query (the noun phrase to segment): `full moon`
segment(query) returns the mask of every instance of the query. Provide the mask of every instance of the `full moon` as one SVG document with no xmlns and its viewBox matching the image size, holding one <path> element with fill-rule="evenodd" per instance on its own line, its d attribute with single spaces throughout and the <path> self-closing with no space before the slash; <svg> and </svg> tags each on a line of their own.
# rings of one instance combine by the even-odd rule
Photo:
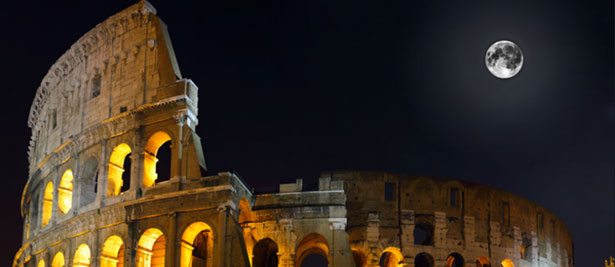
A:
<svg viewBox="0 0 615 267">
<path fill-rule="evenodd" d="M 520 48 L 513 42 L 505 40 L 501 40 L 496 42 L 490 46 L 486 53 L 485 60 L 487 69 L 496 77 L 502 79 L 507 79 L 513 77 L 521 70 L 523 63 L 523 55 Z"/>
</svg>

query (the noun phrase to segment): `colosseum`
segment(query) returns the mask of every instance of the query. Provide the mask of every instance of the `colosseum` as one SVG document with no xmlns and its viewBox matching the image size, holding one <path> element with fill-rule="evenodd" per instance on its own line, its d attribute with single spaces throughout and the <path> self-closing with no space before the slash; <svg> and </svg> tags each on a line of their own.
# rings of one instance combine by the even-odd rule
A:
<svg viewBox="0 0 615 267">
<path fill-rule="evenodd" d="M 573 243 L 569 231 L 561 220 L 541 206 L 502 190 L 460 181 L 399 174 L 363 172 L 323 172 L 313 188 L 299 180 L 294 183 L 282 184 L 273 192 L 255 192 L 234 172 L 207 173 L 201 142 L 195 130 L 198 120 L 198 87 L 189 79 L 182 77 L 166 27 L 150 3 L 141 1 L 103 21 L 73 44 L 48 71 L 36 93 L 27 122 L 32 131 L 29 149 L 29 177 L 22 194 L 21 211 L 24 221 L 22 245 L 14 258 L 13 266 L 59 267 L 63 266 L 138 267 L 180 266 L 185 267 L 242 266 L 302 266 L 306 258 L 315 256 L 325 260 L 329 266 L 481 266 L 573 266 Z M 168 151 L 168 158 L 160 156 L 162 150 Z"/>
</svg>

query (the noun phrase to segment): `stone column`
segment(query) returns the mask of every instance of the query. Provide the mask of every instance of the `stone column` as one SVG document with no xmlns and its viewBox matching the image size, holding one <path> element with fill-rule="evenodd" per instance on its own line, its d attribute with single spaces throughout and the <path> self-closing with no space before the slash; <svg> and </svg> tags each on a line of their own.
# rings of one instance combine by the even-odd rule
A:
<svg viewBox="0 0 615 267">
<path fill-rule="evenodd" d="M 448 229 L 446 223 L 446 213 L 442 212 L 435 211 L 434 213 L 435 217 L 434 234 L 434 247 L 438 248 L 442 248 L 446 247 L 446 236 Z"/>
<path fill-rule="evenodd" d="M 531 233 L 531 256 L 532 266 L 538 266 L 539 260 L 538 254 L 539 249 L 538 244 L 538 240 L 537 233 L 533 231 Z"/>
<path fill-rule="evenodd" d="M 469 248 L 474 248 L 475 246 L 475 236 L 476 238 L 475 229 L 475 218 L 472 216 L 464 216 L 464 220 L 463 233 L 465 242 L 464 243 L 464 248 L 468 249 Z"/>
<path fill-rule="evenodd" d="M 401 235 L 401 252 L 404 257 L 404 263 L 410 265 L 414 264 L 413 258 L 410 257 L 411 253 L 411 248 L 414 243 L 414 230 L 415 226 L 414 215 L 414 210 L 401 210 L 401 223 L 400 227 Z"/>
<path fill-rule="evenodd" d="M 520 228 L 516 226 L 513 226 L 513 236 L 514 242 L 513 240 L 514 247 L 516 251 L 520 251 L 519 250 L 522 244 L 522 238 Z M 520 253 L 514 253 L 515 257 L 514 256 L 514 261 L 519 262 L 519 260 L 521 257 Z"/>
<path fill-rule="evenodd" d="M 501 243 L 501 234 L 500 224 L 497 222 L 490 221 L 489 223 L 490 229 L 489 238 L 490 242 L 490 246 L 497 247 L 499 247 Z"/>
<path fill-rule="evenodd" d="M 368 253 L 367 258 L 369 265 L 376 266 L 378 265 L 379 257 L 378 252 L 379 230 L 379 222 L 380 224 L 379 215 L 375 212 L 369 212 L 368 215 L 367 224 L 368 226 L 366 230 L 366 237 L 369 249 Z"/>
</svg>

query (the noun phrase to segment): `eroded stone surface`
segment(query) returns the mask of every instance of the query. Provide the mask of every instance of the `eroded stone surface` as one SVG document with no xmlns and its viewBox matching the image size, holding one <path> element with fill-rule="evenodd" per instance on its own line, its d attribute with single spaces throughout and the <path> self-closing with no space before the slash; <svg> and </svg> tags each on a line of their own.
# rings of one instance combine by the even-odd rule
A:
<svg viewBox="0 0 615 267">
<path fill-rule="evenodd" d="M 237 175 L 227 172 L 204 176 L 205 162 L 200 140 L 194 130 L 198 122 L 198 88 L 191 80 L 182 78 L 165 26 L 149 3 L 142 1 L 109 18 L 81 37 L 50 69 L 37 91 L 28 121 L 33 133 L 29 148 L 30 169 L 22 200 L 21 210 L 24 218 L 23 245 L 16 255 L 13 266 L 270 266 L 299 266 L 308 254 L 320 254 L 329 261 L 329 266 L 421 266 L 426 262 L 436 266 L 452 265 L 454 257 L 469 266 L 475 266 L 477 261 L 494 266 L 511 262 L 516 266 L 572 266 L 572 240 L 566 227 L 556 216 L 538 205 L 504 191 L 470 183 L 417 176 L 360 172 L 329 172 L 321 174 L 317 191 L 304 191 L 303 180 L 281 185 L 275 193 L 255 194 Z M 157 170 L 158 149 L 171 140 L 170 174 L 166 182 Z"/>
</svg>

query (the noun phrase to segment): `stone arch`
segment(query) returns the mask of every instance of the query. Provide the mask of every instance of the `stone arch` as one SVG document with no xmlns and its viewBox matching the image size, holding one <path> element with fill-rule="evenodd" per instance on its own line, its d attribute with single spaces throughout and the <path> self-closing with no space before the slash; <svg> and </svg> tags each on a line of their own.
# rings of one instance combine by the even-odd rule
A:
<svg viewBox="0 0 615 267">
<path fill-rule="evenodd" d="M 489 258 L 485 256 L 479 256 L 476 261 L 476 266 L 479 267 L 491 267 L 491 264 Z"/>
<path fill-rule="evenodd" d="M 64 267 L 65 265 L 65 261 L 64 254 L 61 252 L 57 252 L 54 257 L 52 261 L 51 267 Z"/>
<path fill-rule="evenodd" d="M 399 267 L 403 266 L 403 260 L 404 258 L 402 254 L 399 249 L 400 248 L 391 247 L 387 247 L 382 253 L 379 260 L 379 266 L 384 267 Z"/>
<path fill-rule="evenodd" d="M 415 257 L 414 264 L 415 262 L 415 267 L 434 267 L 434 258 L 429 254 L 424 252 L 416 255 Z"/>
<path fill-rule="evenodd" d="M 447 256 L 446 267 L 463 267 L 465 263 L 464 258 L 458 253 L 454 252 L 454 253 L 449 254 L 448 258 Z"/>
<path fill-rule="evenodd" d="M 244 197 L 240 200 L 239 205 L 239 209 L 240 213 L 239 215 L 238 222 L 241 224 L 247 222 L 252 222 L 255 220 L 254 215 L 252 212 L 250 203 L 246 197 Z"/>
<path fill-rule="evenodd" d="M 73 185 L 73 181 L 74 177 L 71 169 L 67 169 L 62 176 L 58 188 L 58 209 L 64 214 L 68 213 L 72 206 Z"/>
<path fill-rule="evenodd" d="M 124 166 L 125 161 L 127 157 L 132 151 L 129 145 L 125 143 L 121 143 L 114 148 L 112 152 L 110 157 L 108 167 L 109 165 L 108 177 L 107 196 L 112 196 L 119 195 L 125 182 L 130 183 L 130 181 L 123 181 L 122 175 L 125 171 Z M 130 170 L 127 171 L 130 173 Z"/>
<path fill-rule="evenodd" d="M 278 267 L 278 248 L 277 243 L 269 238 L 265 238 L 258 241 L 254 247 L 253 252 L 252 267 Z"/>
<path fill-rule="evenodd" d="M 53 195 L 53 182 L 49 181 L 46 186 L 45 188 L 43 202 L 43 206 L 42 225 L 43 227 L 47 225 L 52 215 Z"/>
<path fill-rule="evenodd" d="M 45 267 L 45 262 L 42 258 L 38 263 L 37 266 L 38 267 Z"/>
<path fill-rule="evenodd" d="M 501 263 L 501 266 L 504 267 L 514 267 L 514 265 L 512 261 L 513 260 L 508 259 L 504 259 Z"/>
<path fill-rule="evenodd" d="M 323 236 L 318 233 L 309 233 L 302 238 L 297 244 L 295 252 L 295 266 L 300 266 L 304 259 L 309 255 L 313 254 L 317 254 L 322 256 L 330 263 L 329 252 L 329 248 L 327 240 Z"/>
<path fill-rule="evenodd" d="M 352 250 L 352 254 L 355 264 L 356 267 L 365 267 L 367 264 L 367 258 L 366 254 L 360 249 L 357 248 L 353 249 Z"/>
<path fill-rule="evenodd" d="M 79 245 L 75 253 L 73 260 L 73 266 L 76 267 L 88 267 L 90 266 L 91 258 L 91 254 L 89 246 L 87 244 L 83 243 L 84 244 Z"/>
<path fill-rule="evenodd" d="M 98 160 L 94 157 L 90 157 L 83 163 L 83 169 L 79 178 L 79 182 L 80 186 L 79 190 L 80 194 L 80 206 L 84 206 L 91 203 L 95 200 L 97 191 L 98 179 Z"/>
<path fill-rule="evenodd" d="M 143 152 L 144 158 L 143 185 L 143 187 L 149 187 L 154 186 L 158 178 L 158 174 L 156 169 L 156 165 L 158 161 L 157 155 L 160 148 L 166 143 L 172 140 L 169 134 L 163 131 L 157 131 L 149 138 L 145 147 L 145 151 Z"/>
<path fill-rule="evenodd" d="M 212 228 L 207 224 L 201 221 L 190 224 L 182 234 L 181 249 L 181 258 L 180 267 L 213 267 L 213 237 L 214 239 Z"/>
<path fill-rule="evenodd" d="M 116 235 L 111 235 L 113 236 L 108 237 L 104 243 L 102 248 L 101 255 L 101 267 L 124 267 L 124 245 L 123 241 L 120 237 Z"/>
<path fill-rule="evenodd" d="M 137 262 L 136 267 L 164 267 L 165 260 L 165 256 L 166 240 L 164 235 L 162 231 L 156 228 L 149 228 L 142 234 L 137 244 L 137 249 L 136 247 L 137 255 Z"/>
<path fill-rule="evenodd" d="M 425 216 L 427 217 L 415 216 L 415 226 L 413 231 L 414 243 L 416 245 L 422 245 L 429 246 L 434 244 L 434 231 L 433 216 Z"/>
</svg>

